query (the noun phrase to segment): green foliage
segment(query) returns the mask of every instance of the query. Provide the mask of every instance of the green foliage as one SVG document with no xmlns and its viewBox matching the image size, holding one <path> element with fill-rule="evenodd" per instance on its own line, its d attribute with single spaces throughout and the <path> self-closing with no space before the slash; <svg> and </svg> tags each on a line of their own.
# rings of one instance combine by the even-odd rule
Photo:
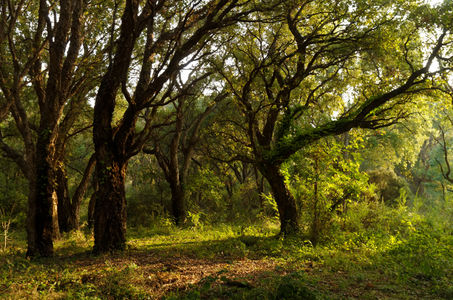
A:
<svg viewBox="0 0 453 300">
<path fill-rule="evenodd" d="M 213 215 L 213 212 L 217 212 L 221 215 L 226 209 L 226 204 L 223 197 L 223 191 L 224 193 L 223 185 L 218 174 L 215 174 L 212 169 L 202 168 L 196 173 L 192 175 L 186 187 L 187 195 L 189 201 L 188 209 L 194 213 L 197 212 L 201 213 L 198 221 L 210 223 L 215 221 L 218 218 Z"/>
<path fill-rule="evenodd" d="M 27 183 L 15 164 L 5 159 L 0 159 L 0 207 L 6 218 L 6 214 L 12 218 L 11 229 L 22 229 L 25 225 L 25 216 L 27 201 Z"/>
<path fill-rule="evenodd" d="M 350 121 L 382 95 L 406 83 L 413 70 L 422 67 L 437 35 L 445 28 L 449 30 L 444 46 L 451 47 L 452 3 L 447 1 L 435 8 L 412 1 L 283 1 L 267 12 L 261 9 L 242 17 L 254 20 L 246 25 L 231 24 L 200 43 L 217 54 L 194 47 L 186 61 L 177 61 L 189 35 L 204 26 L 193 21 L 214 6 L 185 19 L 185 13 L 205 3 L 168 2 L 146 29 L 157 43 L 149 48 L 155 50 L 148 73 L 162 77 L 162 82 L 154 77 L 143 80 L 168 90 L 169 95 L 148 90 L 152 105 L 168 101 L 168 105 L 151 107 L 146 113 L 130 118 L 134 122 L 124 148 L 141 140 L 130 134 L 134 130 L 153 137 L 162 136 L 161 147 L 168 154 L 168 144 L 175 130 L 173 114 L 180 104 L 186 123 L 182 124 L 185 142 L 197 126 L 189 125 L 212 101 L 210 94 L 222 90 L 229 96 L 208 119 L 194 138 L 197 145 L 184 187 L 188 210 L 186 227 L 176 229 L 171 218 L 171 193 L 165 176 L 152 156 L 139 155 L 130 161 L 126 182 L 129 243 L 124 253 L 93 258 L 87 254 L 93 243 L 92 233 L 71 232 L 55 243 L 57 256 L 52 260 L 25 261 L 25 216 L 27 209 L 27 184 L 16 165 L 0 157 L 0 222 L 4 229 L 11 219 L 6 246 L 0 254 L 0 291 L 6 298 L 133 299 L 155 297 L 154 292 L 161 290 L 159 296 L 188 299 L 211 298 L 265 299 L 372 298 L 453 298 L 453 238 L 453 185 L 447 173 L 453 140 L 450 100 L 443 92 L 427 90 L 433 85 L 447 89 L 448 75 L 443 79 L 435 71 L 408 93 L 366 113 L 369 124 L 384 125 L 397 119 L 405 123 L 372 131 L 350 130 L 351 126 L 368 126 Z M 21 158 L 32 152 L 37 135 L 49 135 L 51 131 L 38 129 L 39 115 L 36 79 L 48 78 L 50 72 L 48 47 L 44 44 L 41 52 L 34 53 L 34 41 L 39 45 L 43 35 L 35 37 L 38 7 L 36 1 L 10 1 L 0 16 L 4 24 L 14 24 L 13 28 L 0 29 L 1 109 L 8 99 L 7 90 L 16 93 L 15 111 L 0 120 L 2 154 L 7 155 L 7 145 Z M 73 83 L 58 122 L 65 120 L 70 110 L 76 111 L 77 119 L 70 122 L 63 162 L 67 165 L 70 194 L 74 192 L 93 149 L 91 131 L 82 131 L 92 123 L 92 109 L 85 101 L 95 96 L 100 73 L 107 71 L 109 53 L 121 44 L 108 45 L 119 37 L 118 22 L 125 3 L 106 1 L 102 7 L 87 0 L 83 18 L 83 45 L 70 76 Z M 301 211 L 302 234 L 284 238 L 278 235 L 278 206 L 259 170 L 260 163 L 283 162 L 281 172 Z M 126 94 L 131 93 L 130 102 L 136 101 L 142 91 L 133 89 L 146 43 L 144 35 L 137 38 L 130 71 L 121 80 L 123 95 L 116 96 L 111 125 L 128 124 L 122 118 L 126 109 L 141 109 L 147 105 L 129 105 Z M 174 95 L 189 81 L 165 72 L 167 67 L 186 64 L 183 70 L 194 69 L 193 77 L 203 71 L 218 72 L 203 79 L 184 91 L 190 100 Z M 449 70 L 451 49 L 442 49 L 436 57 L 443 71 Z M 180 261 L 189 261 L 200 269 L 187 271 L 195 278 L 174 284 L 189 267 Z M 28 68 L 38 58 L 43 61 L 36 78 Z M 23 128 L 29 130 L 31 139 L 26 149 L 21 136 Z M 22 3 L 24 11 L 14 17 L 7 14 Z M 251 262 L 249 269 L 232 272 L 235 266 Z M 60 15 L 58 2 L 49 9 L 56 16 Z M 249 6 L 241 1 L 235 12 Z M 266 264 L 271 265 L 264 271 L 253 269 Z M 404 295 L 405 288 L 421 293 Z M 179 31 L 177 25 L 191 25 Z M 87 212 L 84 202 L 81 220 Z M 157 116 L 148 125 L 148 116 Z M 346 132 L 339 136 L 329 136 L 336 132 Z M 181 142 L 178 151 L 188 146 Z M 164 128 L 158 122 L 169 122 Z"/>
<path fill-rule="evenodd" d="M 452 284 L 453 253 L 452 224 L 430 224 L 430 220 L 406 207 L 390 208 L 381 203 L 371 202 L 354 202 L 343 215 L 336 216 L 333 221 L 336 230 L 329 241 L 315 247 L 309 242 L 300 237 L 283 238 L 270 235 L 278 232 L 277 226 L 263 228 L 264 223 L 253 226 L 233 226 L 219 225 L 211 227 L 180 229 L 171 226 L 166 233 L 146 230 L 131 232 L 129 246 L 125 253 L 95 257 L 88 255 L 87 250 L 91 247 L 92 239 L 80 233 L 75 233 L 65 236 L 56 245 L 56 252 L 63 255 L 52 259 L 30 261 L 23 258 L 24 243 L 17 253 L 0 254 L 0 289 L 8 296 L 31 298 L 105 299 L 146 299 L 158 295 L 171 299 L 196 299 L 217 298 L 240 299 L 327 299 L 350 298 L 357 294 L 365 298 L 382 297 L 393 297 L 398 298 L 416 295 L 425 299 L 451 297 L 453 288 Z M 197 276 L 197 280 L 188 282 L 180 281 Z"/>
<path fill-rule="evenodd" d="M 447 235 L 443 232 L 439 232 L 422 223 L 421 226 L 407 237 L 401 241 L 401 243 L 395 244 L 389 249 L 387 254 L 394 264 L 393 267 L 399 265 L 398 271 L 401 277 L 410 278 L 417 280 L 434 281 L 439 281 L 441 282 L 449 276 L 451 271 L 451 267 L 453 263 L 453 240 L 452 236 Z M 392 272 L 392 270 L 387 271 Z"/>
<path fill-rule="evenodd" d="M 278 207 L 277 203 L 276 202 L 271 193 L 267 194 L 262 194 L 261 196 L 263 200 L 263 206 L 262 217 L 265 218 L 268 216 L 272 216 L 270 217 L 275 221 L 279 220 Z"/>
<path fill-rule="evenodd" d="M 368 183 L 368 175 L 360 170 L 360 165 L 363 159 L 358 151 L 363 148 L 363 140 L 360 132 L 351 132 L 341 137 L 323 140 L 310 148 L 293 156 L 292 160 L 282 168 L 293 193 L 299 201 L 302 213 L 301 218 L 307 234 L 314 243 L 327 238 L 332 224 L 332 219 L 335 215 L 344 213 L 353 202 L 371 200 L 374 195 L 374 187 Z"/>
<path fill-rule="evenodd" d="M 149 228 L 154 227 L 158 227 L 163 224 L 168 217 L 168 212 L 171 206 L 170 201 L 170 193 L 169 188 L 162 174 L 156 171 L 156 164 L 150 156 L 140 155 L 132 159 L 129 165 L 128 180 L 126 184 L 127 198 L 128 224 L 132 227 L 144 227 Z"/>
<path fill-rule="evenodd" d="M 219 272 L 214 276 L 210 276 L 203 278 L 199 285 L 199 288 L 191 290 L 190 292 L 180 295 L 177 294 L 166 297 L 163 299 L 196 299 L 215 298 L 242 299 L 264 299 L 268 300 L 287 299 L 302 299 L 307 300 L 324 299 L 320 293 L 315 291 L 306 275 L 300 272 L 294 272 L 282 277 L 272 277 L 266 280 L 266 282 L 261 282 L 259 287 L 255 287 L 246 282 L 243 282 L 221 275 L 225 272 Z"/>
<path fill-rule="evenodd" d="M 398 204 L 397 201 L 400 195 L 400 191 L 407 187 L 407 183 L 405 181 L 402 177 L 396 175 L 394 171 L 390 169 L 376 169 L 367 172 L 369 178 L 369 182 L 376 186 L 376 195 L 379 200 L 385 202 L 387 205 L 394 206 Z"/>
<path fill-rule="evenodd" d="M 311 300 L 320 299 L 315 292 L 305 285 L 305 281 L 307 277 L 304 273 L 294 273 L 288 275 L 281 278 L 281 281 L 277 288 L 275 299 L 302 299 Z"/>
<path fill-rule="evenodd" d="M 111 265 L 107 264 L 107 268 L 105 270 L 106 276 L 102 277 L 102 281 L 100 284 L 100 294 L 107 298 L 120 299 L 147 299 L 150 297 L 144 291 L 134 285 L 133 283 L 140 279 L 140 275 L 138 272 L 138 266 L 134 263 L 132 263 L 127 266 L 121 269 L 117 269 L 112 263 Z"/>
</svg>

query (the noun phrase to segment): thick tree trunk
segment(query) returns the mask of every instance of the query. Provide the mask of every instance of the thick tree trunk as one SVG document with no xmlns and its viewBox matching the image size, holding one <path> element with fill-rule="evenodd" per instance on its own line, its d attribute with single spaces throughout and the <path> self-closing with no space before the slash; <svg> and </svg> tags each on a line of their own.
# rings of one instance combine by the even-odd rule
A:
<svg viewBox="0 0 453 300">
<path fill-rule="evenodd" d="M 260 170 L 263 175 L 267 180 L 271 188 L 272 193 L 278 206 L 279 216 L 281 224 L 280 231 L 281 229 L 281 234 L 285 235 L 297 233 L 300 229 L 299 224 L 299 216 L 296 201 L 292 194 L 291 194 L 284 181 L 284 177 L 280 174 L 280 166 L 276 165 L 261 165 Z"/>
<path fill-rule="evenodd" d="M 53 255 L 53 240 L 58 234 L 58 226 L 56 196 L 56 178 L 55 169 L 52 163 L 53 154 L 52 149 L 53 144 L 51 139 L 49 130 L 40 130 L 40 134 L 37 141 L 36 152 L 37 161 L 35 181 L 30 182 L 29 207 L 27 225 L 28 223 L 28 245 L 27 256 L 36 256 L 38 255 L 46 257 Z"/>
<path fill-rule="evenodd" d="M 63 111 L 68 100 L 78 91 L 82 90 L 83 83 L 78 88 L 72 79 L 80 76 L 73 76 L 82 41 L 83 25 L 81 24 L 84 6 L 83 0 L 61 1 L 49 8 L 49 2 L 41 0 L 39 4 L 37 25 L 32 44 L 33 52 L 26 55 L 23 68 L 16 64 L 14 68 L 15 73 L 14 98 L 12 113 L 18 128 L 24 139 L 26 161 L 32 171 L 25 170 L 26 176 L 29 181 L 29 193 L 27 223 L 28 245 L 27 256 L 53 256 L 53 239 L 59 237 L 58 210 L 58 193 L 63 192 L 58 190 L 57 165 L 58 159 L 55 145 L 62 120 Z M 36 144 L 34 131 L 28 119 L 27 111 L 22 104 L 20 86 L 24 86 L 23 77 L 28 77 L 35 92 L 39 109 L 40 118 Z M 59 18 L 53 22 L 46 22 L 54 11 L 58 11 Z M 14 41 L 15 34 L 7 36 Z M 16 32 L 13 25 L 10 31 Z M 46 47 L 39 46 L 45 42 Z"/>
<path fill-rule="evenodd" d="M 27 223 L 27 247 L 28 245 L 26 257 L 30 257 L 37 256 L 40 252 L 38 247 L 37 240 L 37 229 L 35 225 L 36 223 L 36 199 L 35 201 L 36 193 L 35 191 L 36 187 L 35 177 L 29 179 L 28 200 Z"/>
<path fill-rule="evenodd" d="M 138 114 L 134 105 L 129 106 L 124 115 L 120 124 L 116 129 L 112 127 L 113 114 L 116 102 L 116 96 L 122 81 L 126 80 L 134 46 L 137 36 L 134 31 L 138 15 L 139 1 L 126 1 L 120 31 L 120 36 L 118 40 L 115 56 L 102 80 L 95 100 L 93 130 L 93 139 L 95 146 L 96 168 L 96 176 L 99 187 L 95 194 L 94 229 L 95 244 L 93 249 L 93 253 L 101 253 L 124 249 L 126 245 L 126 215 L 125 178 L 127 169 L 128 151 L 132 141 Z"/>
<path fill-rule="evenodd" d="M 126 209 L 125 186 L 125 179 L 127 168 L 127 163 L 123 163 L 106 157 L 98 157 L 99 162 L 96 167 L 96 172 L 99 182 L 99 188 L 96 194 L 94 216 L 94 234 L 95 242 L 93 250 L 95 254 L 115 251 L 125 249 L 126 243 Z"/>
<path fill-rule="evenodd" d="M 170 182 L 170 186 L 172 198 L 171 197 L 172 206 L 172 210 L 173 216 L 175 220 L 175 225 L 180 226 L 184 224 L 186 218 L 185 201 L 185 192 L 183 186 L 178 182 Z"/>
</svg>

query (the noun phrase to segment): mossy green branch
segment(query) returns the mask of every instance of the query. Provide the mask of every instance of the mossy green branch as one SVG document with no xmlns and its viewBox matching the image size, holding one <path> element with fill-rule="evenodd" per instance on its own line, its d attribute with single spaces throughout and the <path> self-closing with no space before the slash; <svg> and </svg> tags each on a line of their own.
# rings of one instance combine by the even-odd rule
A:
<svg viewBox="0 0 453 300">
<path fill-rule="evenodd" d="M 304 147 L 324 137 L 340 134 L 349 131 L 352 127 L 357 127 L 357 121 L 353 118 L 343 118 L 341 119 L 329 122 L 321 126 L 314 128 L 309 128 L 297 133 L 292 137 L 287 137 L 277 142 L 274 148 L 266 153 L 264 157 L 267 161 L 273 164 L 283 163 L 286 160 L 293 154 Z"/>
</svg>

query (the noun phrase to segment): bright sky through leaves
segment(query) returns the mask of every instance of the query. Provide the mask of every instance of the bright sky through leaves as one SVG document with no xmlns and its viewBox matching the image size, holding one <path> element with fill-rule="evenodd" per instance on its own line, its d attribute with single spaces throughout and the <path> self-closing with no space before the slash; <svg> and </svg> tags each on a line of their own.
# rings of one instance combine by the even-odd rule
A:
<svg viewBox="0 0 453 300">
<path fill-rule="evenodd" d="M 435 6 L 440 4 L 444 1 L 442 0 L 427 0 L 425 1 L 433 6 Z"/>
</svg>

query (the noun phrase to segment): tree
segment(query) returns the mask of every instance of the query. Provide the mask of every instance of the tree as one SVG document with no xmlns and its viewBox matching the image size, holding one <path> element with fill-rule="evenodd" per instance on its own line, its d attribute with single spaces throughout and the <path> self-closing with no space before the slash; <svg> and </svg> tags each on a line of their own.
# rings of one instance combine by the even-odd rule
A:
<svg viewBox="0 0 453 300">
<path fill-rule="evenodd" d="M 58 185 L 57 186 L 58 212 L 59 227 L 62 232 L 68 232 L 72 230 L 80 229 L 80 207 L 90 184 L 90 179 L 94 171 L 96 161 L 93 153 L 91 154 L 85 166 L 83 172 L 80 172 L 81 178 L 72 196 L 70 197 L 67 177 L 67 173 L 64 168 L 60 168 L 57 174 Z"/>
<path fill-rule="evenodd" d="M 218 177 L 224 186 L 226 193 L 224 200 L 228 208 L 229 220 L 235 220 L 240 215 L 246 219 L 255 218 L 258 211 L 262 216 L 269 212 L 274 216 L 274 210 L 268 211 L 265 206 L 267 197 L 264 195 L 267 193 L 268 187 L 263 177 L 252 160 L 248 159 L 249 151 L 246 132 L 241 122 L 241 114 L 239 113 L 232 97 L 227 97 L 223 102 L 219 104 L 217 109 L 220 113 L 213 114 L 210 122 L 210 126 L 204 130 L 202 139 L 199 148 L 201 158 L 198 165 L 212 170 Z"/>
<path fill-rule="evenodd" d="M 59 234 L 57 211 L 58 200 L 63 203 L 65 199 L 57 199 L 57 190 L 64 188 L 59 179 L 65 180 L 63 169 L 66 143 L 69 137 L 74 136 L 73 127 L 81 108 L 87 104 L 86 94 L 96 86 L 94 62 L 99 58 L 99 45 L 87 29 L 94 19 L 86 15 L 87 5 L 83 0 L 62 0 L 49 7 L 47 0 L 38 1 L 2 1 L 1 23 L 2 23 L 0 80 L 2 95 L 6 102 L 16 129 L 0 136 L 1 147 L 4 155 L 16 162 L 29 182 L 28 211 L 27 220 L 28 256 L 51 256 L 53 252 L 53 238 Z M 23 151 L 9 142 L 11 133 L 20 135 L 23 145 Z"/>
<path fill-rule="evenodd" d="M 122 14 L 118 37 L 107 72 L 103 76 L 95 101 L 93 137 L 97 162 L 96 173 L 99 183 L 99 188 L 96 195 L 94 219 L 95 253 L 124 249 L 126 228 L 126 202 L 124 185 L 128 160 L 141 151 L 152 130 L 153 117 L 157 113 L 158 107 L 171 103 L 172 89 L 175 84 L 175 76 L 186 66 L 204 56 L 208 55 L 212 50 L 208 46 L 218 28 L 223 28 L 245 18 L 251 11 L 256 10 L 252 1 L 223 0 L 219 1 L 149 1 L 127 0 Z M 116 126 L 112 121 L 119 89 L 128 105 Z M 130 80 L 136 63 L 139 70 L 134 81 Z M 142 125 L 136 130 L 140 115 L 145 119 Z M 137 61 L 133 59 L 134 50 L 139 53 Z"/>
<path fill-rule="evenodd" d="M 180 226 L 185 222 L 186 214 L 186 197 L 185 188 L 187 176 L 192 162 L 196 146 L 200 140 L 200 131 L 206 119 L 215 109 L 218 102 L 225 98 L 226 94 L 220 94 L 213 99 L 212 103 L 202 103 L 204 98 L 209 101 L 210 96 L 205 98 L 202 93 L 205 89 L 190 91 L 186 91 L 182 86 L 182 90 L 173 105 L 175 111 L 171 113 L 173 116 L 170 120 L 174 125 L 166 129 L 159 131 L 152 139 L 152 148 L 145 148 L 143 151 L 148 154 L 153 154 L 157 160 L 171 189 L 171 194 L 172 212 L 176 225 Z"/>
<path fill-rule="evenodd" d="M 426 25 L 421 22 L 418 14 L 408 15 L 396 2 L 356 1 L 347 2 L 327 1 L 303 1 L 299 3 L 283 3 L 272 15 L 273 22 L 265 25 L 258 22 L 256 26 L 238 27 L 236 37 L 245 35 L 253 37 L 242 43 L 234 37 L 227 50 L 226 67 L 214 62 L 236 100 L 237 107 L 242 111 L 242 123 L 235 128 L 245 131 L 248 140 L 241 143 L 249 146 L 249 151 L 244 159 L 253 161 L 269 183 L 279 210 L 282 234 L 290 234 L 299 231 L 298 209 L 294 197 L 289 190 L 280 171 L 280 166 L 298 151 L 325 137 L 344 133 L 355 127 L 374 129 L 392 125 L 407 116 L 405 107 L 415 96 L 433 88 L 430 81 L 441 71 L 432 71 L 431 67 L 435 58 L 442 57 L 449 38 L 449 29 L 443 26 L 433 44 L 424 44 L 417 35 Z M 429 49 L 427 57 L 420 54 L 419 48 Z M 408 11 L 414 11 L 418 8 L 409 3 Z M 262 19 L 269 15 L 258 14 L 256 18 Z M 446 63 L 441 72 L 449 70 Z"/>
</svg>

